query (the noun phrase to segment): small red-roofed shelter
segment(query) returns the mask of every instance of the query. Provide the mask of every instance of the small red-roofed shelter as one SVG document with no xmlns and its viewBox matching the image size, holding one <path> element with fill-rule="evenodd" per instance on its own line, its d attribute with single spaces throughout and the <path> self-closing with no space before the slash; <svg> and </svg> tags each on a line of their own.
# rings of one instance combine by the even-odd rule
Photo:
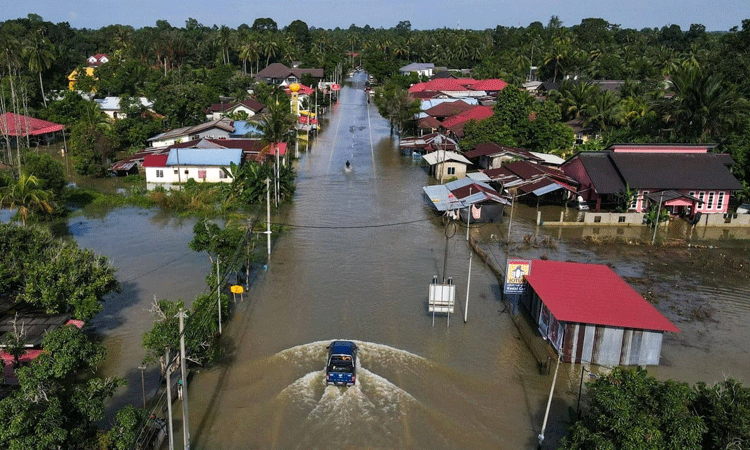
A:
<svg viewBox="0 0 750 450">
<path fill-rule="evenodd" d="M 607 366 L 658 365 L 664 332 L 680 332 L 678 328 L 674 325 L 609 267 L 604 265 L 544 260 L 532 260 L 530 273 L 524 277 L 528 287 L 528 293 L 522 297 L 522 302 L 537 325 L 542 336 L 550 342 L 564 362 L 584 362 Z"/>
<path fill-rule="evenodd" d="M 43 120 L 18 114 L 8 112 L 0 115 L 0 134 L 3 140 L 10 141 L 16 146 L 19 140 L 28 136 L 32 136 L 38 141 L 43 141 L 47 143 L 54 141 L 54 134 L 63 130 L 66 126 Z"/>
</svg>

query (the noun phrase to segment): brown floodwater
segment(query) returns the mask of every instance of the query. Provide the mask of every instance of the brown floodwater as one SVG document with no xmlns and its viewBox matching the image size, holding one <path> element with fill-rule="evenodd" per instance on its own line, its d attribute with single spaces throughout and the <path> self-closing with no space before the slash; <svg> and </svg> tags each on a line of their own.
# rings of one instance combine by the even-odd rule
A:
<svg viewBox="0 0 750 450">
<path fill-rule="evenodd" d="M 463 226 L 447 242 L 441 220 L 423 201 L 421 187 L 432 182 L 419 162 L 401 154 L 386 122 L 364 98 L 362 73 L 344 88 L 324 130 L 297 162 L 297 189 L 293 202 L 274 213 L 274 221 L 290 225 L 275 242 L 267 271 L 262 270 L 225 328 L 222 340 L 228 351 L 223 362 L 196 374 L 189 387 L 191 443 L 197 449 L 402 449 L 511 449 L 536 447 L 553 376 L 539 373 L 536 359 L 502 303 L 497 278 L 474 256 L 469 283 L 469 251 Z M 535 225 L 537 206 L 519 204 L 515 207 L 509 251 L 506 246 L 508 210 L 503 223 L 472 225 L 470 232 L 498 264 L 508 256 L 609 264 L 682 330 L 665 336 L 661 366 L 648 368 L 657 378 L 712 383 L 730 376 L 750 383 L 750 357 L 746 344 L 750 335 L 750 263 L 745 230 L 680 232 L 678 224 L 663 232 L 662 247 L 636 244 L 650 241 L 650 229 L 562 228 Z M 140 404 L 141 338 L 153 321 L 148 309 L 154 297 L 190 300 L 205 290 L 205 276 L 210 269 L 206 256 L 188 250 L 194 222 L 132 207 L 101 214 L 86 212 L 68 222 L 71 233 L 81 245 L 110 257 L 124 286 L 123 293 L 110 296 L 93 326 L 103 337 L 109 356 L 101 374 L 122 376 L 130 381 L 111 402 L 109 416 L 124 403 Z M 564 434 L 569 407 L 577 407 L 581 365 L 562 364 L 560 369 L 545 435 L 545 448 L 554 448 Z M 357 384 L 349 389 L 324 385 L 325 345 L 339 338 L 357 341 L 360 347 Z M 433 276 L 443 276 L 443 267 L 456 284 L 459 305 L 451 318 L 426 312 L 427 288 Z M 153 392 L 158 375 L 154 365 L 145 370 L 146 392 Z M 180 401 L 175 402 L 176 442 L 181 449 Z M 560 217 L 561 206 L 541 206 L 543 217 Z M 468 288 L 468 322 L 463 323 Z M 609 368 L 585 366 L 597 374 Z M 354 170 L 343 170 L 348 159 Z"/>
</svg>

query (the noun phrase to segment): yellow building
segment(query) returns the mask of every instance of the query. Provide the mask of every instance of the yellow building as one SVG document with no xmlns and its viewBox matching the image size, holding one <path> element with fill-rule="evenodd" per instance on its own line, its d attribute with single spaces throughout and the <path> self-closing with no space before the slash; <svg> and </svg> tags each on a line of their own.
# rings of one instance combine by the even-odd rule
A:
<svg viewBox="0 0 750 450">
<path fill-rule="evenodd" d="M 68 75 L 69 87 L 70 90 L 74 90 L 77 82 L 79 73 L 78 69 L 75 69 Z M 95 67 L 85 67 L 86 76 L 94 77 Z"/>
</svg>

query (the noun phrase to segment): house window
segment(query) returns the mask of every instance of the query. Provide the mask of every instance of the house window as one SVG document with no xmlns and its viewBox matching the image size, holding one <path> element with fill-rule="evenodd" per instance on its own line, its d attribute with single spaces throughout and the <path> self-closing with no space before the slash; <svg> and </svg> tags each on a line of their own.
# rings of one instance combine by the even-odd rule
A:
<svg viewBox="0 0 750 450">
<path fill-rule="evenodd" d="M 223 169 L 220 168 L 219 171 L 219 179 L 227 179 L 228 177 L 226 173 Z"/>
<path fill-rule="evenodd" d="M 162 178 L 164 177 L 164 173 L 163 170 L 159 169 L 157 169 L 156 172 L 156 177 L 158 178 Z"/>
<path fill-rule="evenodd" d="M 705 202 L 704 204 L 705 196 L 705 192 L 702 192 L 702 191 L 698 193 L 698 198 L 700 201 L 698 206 L 697 207 L 698 210 L 706 209 Z"/>
<path fill-rule="evenodd" d="M 189 175 L 189 170 L 187 169 L 185 169 L 184 172 L 185 175 Z"/>
<path fill-rule="evenodd" d="M 178 171 L 176 168 L 174 171 L 174 175 L 178 175 Z"/>
<path fill-rule="evenodd" d="M 723 210 L 724 206 L 725 194 L 724 192 L 720 192 L 718 195 L 716 207 L 717 210 Z"/>
<path fill-rule="evenodd" d="M 714 198 L 715 194 L 712 190 L 708 195 L 708 199 L 706 207 L 706 209 L 713 209 Z"/>
<path fill-rule="evenodd" d="M 644 210 L 648 207 L 648 201 L 647 196 L 649 193 L 649 191 L 644 191 L 642 192 L 641 203 L 641 209 Z"/>
<path fill-rule="evenodd" d="M 632 201 L 629 206 L 629 209 L 634 210 L 637 208 L 638 199 L 638 195 L 636 195 L 632 200 Z"/>
<path fill-rule="evenodd" d="M 624 216 L 619 216 L 618 219 L 618 223 L 625 223 L 626 219 L 626 217 Z"/>
<path fill-rule="evenodd" d="M 206 175 L 207 170 L 198 170 L 198 178 L 205 180 L 207 176 Z"/>
<path fill-rule="evenodd" d="M 455 175 L 456 171 L 456 168 L 454 167 L 448 167 L 447 170 L 447 174 L 450 175 Z"/>
</svg>

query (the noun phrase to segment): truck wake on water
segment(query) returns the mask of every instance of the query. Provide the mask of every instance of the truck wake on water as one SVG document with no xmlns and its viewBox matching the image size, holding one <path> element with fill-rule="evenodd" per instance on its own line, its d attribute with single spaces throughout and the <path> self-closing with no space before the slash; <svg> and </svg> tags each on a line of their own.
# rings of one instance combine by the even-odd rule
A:
<svg viewBox="0 0 750 450">
<path fill-rule="evenodd" d="M 273 432 L 276 448 L 308 448 L 320 442 L 321 435 L 330 434 L 332 441 L 345 448 L 396 448 L 409 446 L 409 425 L 406 417 L 421 417 L 439 428 L 443 420 L 432 413 L 411 394 L 396 384 L 398 380 L 391 380 L 373 371 L 383 369 L 387 372 L 423 372 L 433 366 L 429 361 L 417 355 L 380 344 L 356 341 L 360 356 L 357 360 L 357 380 L 355 385 L 347 387 L 326 384 L 325 373 L 326 348 L 334 339 L 306 344 L 281 351 L 267 359 L 266 364 L 293 364 L 301 368 L 321 368 L 303 374 L 281 389 L 266 407 L 275 410 L 276 423 L 281 427 Z M 287 434 L 293 428 L 293 434 Z"/>
</svg>

